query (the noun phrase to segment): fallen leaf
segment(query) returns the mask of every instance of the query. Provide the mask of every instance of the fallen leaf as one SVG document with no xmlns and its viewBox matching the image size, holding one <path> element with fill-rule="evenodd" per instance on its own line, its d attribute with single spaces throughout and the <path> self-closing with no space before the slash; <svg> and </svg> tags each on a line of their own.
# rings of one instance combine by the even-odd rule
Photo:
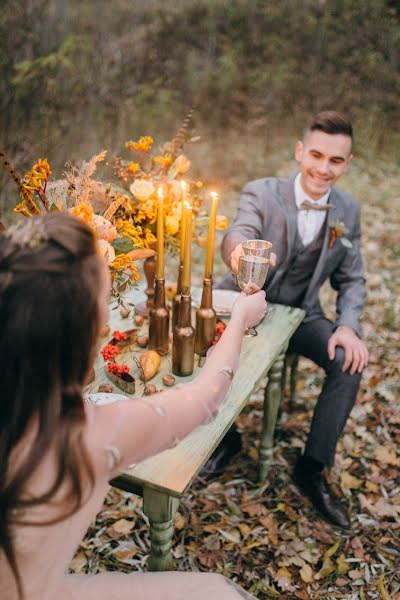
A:
<svg viewBox="0 0 400 600">
<path fill-rule="evenodd" d="M 346 490 L 347 489 L 357 489 L 361 487 L 363 483 L 363 481 L 353 476 L 347 472 L 342 472 L 340 478 L 340 484 L 342 488 L 342 489 Z"/>
<path fill-rule="evenodd" d="M 126 519 L 120 519 L 107 528 L 107 533 L 109 537 L 116 539 L 122 537 L 131 533 L 135 525 L 135 521 L 130 521 Z"/>
<path fill-rule="evenodd" d="M 229 541 L 235 543 L 239 543 L 241 540 L 240 530 L 234 528 L 229 531 L 225 531 L 219 528 L 217 530 L 223 537 Z"/>
<path fill-rule="evenodd" d="M 70 563 L 69 568 L 75 573 L 81 573 L 87 565 L 87 558 L 84 552 L 80 550 L 79 550 Z"/>
<path fill-rule="evenodd" d="M 348 572 L 348 576 L 353 580 L 355 580 L 363 578 L 364 573 L 360 570 L 351 570 Z"/>
<path fill-rule="evenodd" d="M 375 457 L 381 464 L 385 465 L 389 465 L 400 466 L 400 457 L 397 457 L 394 448 L 390 446 L 383 446 L 375 449 L 374 452 Z"/>
<path fill-rule="evenodd" d="M 174 518 L 174 527 L 179 530 L 183 529 L 184 528 L 186 524 L 186 520 L 184 516 L 178 511 L 177 511 Z"/>
<path fill-rule="evenodd" d="M 300 570 L 300 575 L 302 580 L 306 583 L 310 583 L 313 581 L 314 577 L 313 571 L 309 564 L 305 564 Z"/>
<path fill-rule="evenodd" d="M 336 559 L 337 569 L 337 573 L 342 575 L 347 573 L 350 569 L 349 563 L 347 562 L 344 554 L 340 554 L 338 558 Z"/>
<path fill-rule="evenodd" d="M 116 549 L 113 553 L 116 558 L 122 562 L 124 562 L 128 561 L 138 554 L 139 552 L 139 548 L 135 546 L 130 547 L 132 548 L 122 549 Z"/>
<path fill-rule="evenodd" d="M 262 515 L 266 513 L 266 509 L 263 504 L 257 503 L 253 503 L 246 506 L 242 506 L 241 508 L 242 512 L 247 513 L 250 517 L 258 515 Z"/>
</svg>

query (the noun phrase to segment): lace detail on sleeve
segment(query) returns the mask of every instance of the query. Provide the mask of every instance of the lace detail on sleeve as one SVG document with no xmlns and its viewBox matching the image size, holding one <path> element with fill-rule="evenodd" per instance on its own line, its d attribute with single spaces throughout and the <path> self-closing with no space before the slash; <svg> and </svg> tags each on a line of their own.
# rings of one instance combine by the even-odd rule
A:
<svg viewBox="0 0 400 600">
<path fill-rule="evenodd" d="M 116 446 L 107 446 L 104 450 L 106 457 L 108 468 L 110 473 L 114 471 L 119 468 L 123 460 L 123 454 L 121 450 Z"/>
</svg>

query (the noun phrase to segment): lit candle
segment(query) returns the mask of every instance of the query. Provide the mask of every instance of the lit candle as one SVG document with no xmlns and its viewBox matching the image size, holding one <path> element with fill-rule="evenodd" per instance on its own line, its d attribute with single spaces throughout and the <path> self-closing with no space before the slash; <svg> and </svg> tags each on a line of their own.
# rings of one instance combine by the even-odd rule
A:
<svg viewBox="0 0 400 600">
<path fill-rule="evenodd" d="M 218 195 L 215 191 L 210 193 L 212 201 L 210 213 L 210 218 L 208 234 L 207 247 L 204 278 L 208 279 L 212 278 L 213 270 L 214 257 L 215 241 L 215 231 L 216 219 L 218 203 Z"/>
<path fill-rule="evenodd" d="M 186 203 L 185 214 L 186 214 L 185 221 L 186 226 L 185 241 L 185 246 L 183 267 L 182 280 L 182 293 L 187 295 L 190 291 L 191 281 L 191 255 L 192 233 L 192 207 Z"/>
<path fill-rule="evenodd" d="M 186 212 L 185 208 L 186 202 L 186 188 L 187 190 L 186 182 L 182 180 L 181 182 L 182 194 L 182 201 L 181 205 L 182 211 L 181 216 L 180 239 L 180 264 L 183 264 L 184 257 L 185 241 L 185 222 Z"/>
<path fill-rule="evenodd" d="M 163 208 L 164 192 L 161 186 L 158 189 L 158 197 L 157 220 L 157 242 L 156 246 L 157 254 L 157 264 L 156 277 L 159 279 L 164 279 L 164 213 Z"/>
</svg>

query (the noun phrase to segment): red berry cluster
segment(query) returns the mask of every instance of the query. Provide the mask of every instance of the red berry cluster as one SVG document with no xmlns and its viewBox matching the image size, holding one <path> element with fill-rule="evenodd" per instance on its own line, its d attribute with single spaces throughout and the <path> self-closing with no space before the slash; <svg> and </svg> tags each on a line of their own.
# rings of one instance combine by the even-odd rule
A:
<svg viewBox="0 0 400 600">
<path fill-rule="evenodd" d="M 212 345 L 215 345 L 219 340 L 221 336 L 226 328 L 226 324 L 222 321 L 217 321 L 216 325 L 215 326 L 215 335 Z"/>
<path fill-rule="evenodd" d="M 126 365 L 122 365 L 115 363 L 109 363 L 107 367 L 108 371 L 115 374 L 119 377 L 120 377 L 124 374 L 130 373 L 129 372 L 129 367 Z"/>
<path fill-rule="evenodd" d="M 125 340 L 127 339 L 127 335 L 125 332 L 121 332 L 117 330 L 112 333 L 112 336 L 116 341 L 118 344 L 121 340 Z"/>
<path fill-rule="evenodd" d="M 117 345 L 112 344 L 108 343 L 101 351 L 102 356 L 105 362 L 106 361 L 113 361 L 117 355 L 121 353 L 121 352 Z"/>
</svg>

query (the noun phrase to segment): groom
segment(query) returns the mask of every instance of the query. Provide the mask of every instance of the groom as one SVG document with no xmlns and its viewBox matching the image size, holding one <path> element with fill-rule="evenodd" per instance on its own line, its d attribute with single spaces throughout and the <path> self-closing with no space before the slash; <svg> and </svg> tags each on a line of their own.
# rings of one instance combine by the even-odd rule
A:
<svg viewBox="0 0 400 600">
<path fill-rule="evenodd" d="M 302 139 L 295 145 L 295 158 L 299 165 L 299 172 L 290 178 L 265 178 L 250 182 L 243 188 L 236 218 L 226 233 L 222 245 L 222 257 L 233 272 L 237 273 L 239 255 L 243 254 L 242 243 L 249 239 L 264 239 L 272 242 L 276 258 L 275 269 L 270 269 L 265 287 L 269 301 L 305 309 L 306 316 L 289 343 L 289 351 L 309 358 L 325 370 L 326 377 L 314 413 L 310 431 L 303 454 L 296 465 L 294 473 L 295 482 L 323 516 L 336 525 L 346 528 L 350 526 L 349 517 L 343 505 L 332 493 L 322 470 L 333 465 L 336 445 L 356 399 L 362 372 L 368 361 L 368 351 L 360 336 L 359 318 L 363 308 L 365 290 L 360 243 L 360 214 L 357 199 L 334 187 L 337 181 L 348 169 L 352 159 L 352 125 L 344 116 L 335 111 L 321 112 L 312 120 Z M 337 293 L 337 318 L 334 323 L 324 316 L 318 298 L 320 287 L 328 279 Z M 213 467 L 221 466 L 226 456 L 234 450 L 230 448 L 219 447 L 214 457 L 217 462 Z M 229 273 L 218 287 L 235 288 L 234 278 Z"/>
</svg>

